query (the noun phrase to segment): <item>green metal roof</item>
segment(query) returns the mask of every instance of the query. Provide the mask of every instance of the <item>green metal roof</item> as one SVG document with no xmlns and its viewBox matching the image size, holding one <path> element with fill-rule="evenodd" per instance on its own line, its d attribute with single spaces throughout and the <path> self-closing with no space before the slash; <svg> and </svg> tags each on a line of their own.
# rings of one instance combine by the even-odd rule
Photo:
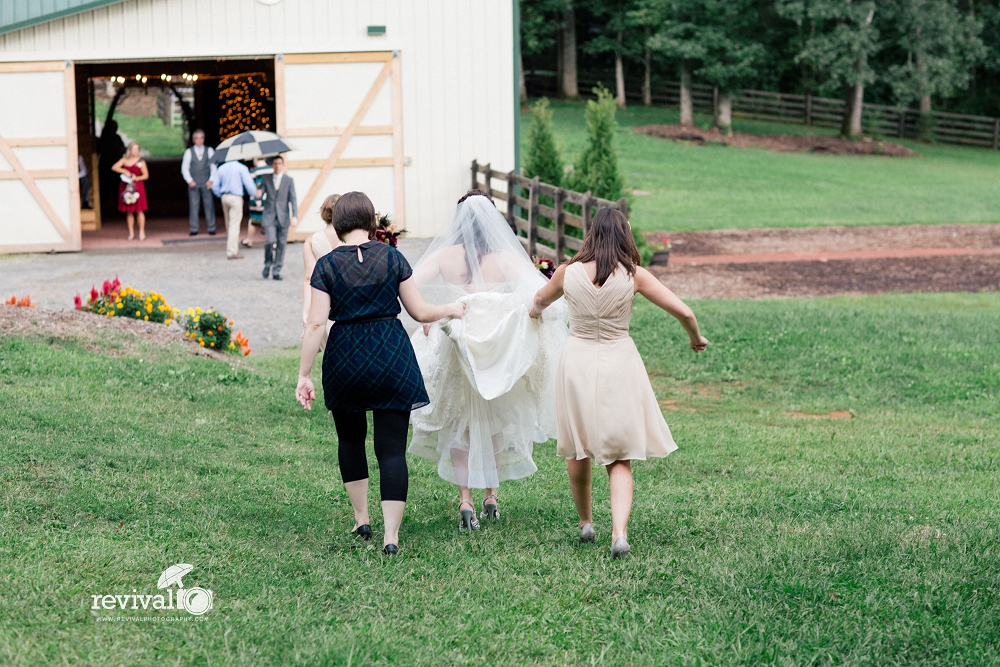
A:
<svg viewBox="0 0 1000 667">
<path fill-rule="evenodd" d="M 124 0 L 0 0 L 0 34 L 21 29 L 70 15 L 83 12 L 119 2 Z"/>
</svg>

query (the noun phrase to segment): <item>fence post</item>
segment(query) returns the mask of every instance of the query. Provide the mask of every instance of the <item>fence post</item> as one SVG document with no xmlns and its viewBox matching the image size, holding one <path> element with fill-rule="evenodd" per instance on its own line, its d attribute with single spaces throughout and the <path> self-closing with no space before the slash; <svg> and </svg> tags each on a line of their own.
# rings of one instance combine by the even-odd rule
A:
<svg viewBox="0 0 1000 667">
<path fill-rule="evenodd" d="M 584 203 L 582 209 L 584 235 L 585 239 L 589 232 L 591 224 L 591 207 L 592 203 L 591 198 L 591 191 L 589 190 L 584 193 Z"/>
<path fill-rule="evenodd" d="M 812 94 L 806 94 L 805 99 L 805 123 L 808 127 L 812 125 Z"/>
<path fill-rule="evenodd" d="M 531 181 L 529 192 L 529 214 L 528 253 L 533 256 L 536 255 L 538 216 L 538 205 L 539 195 L 538 191 L 539 177 L 535 176 Z"/>
<path fill-rule="evenodd" d="M 487 194 L 492 198 L 492 174 L 491 163 L 488 163 L 484 168 L 485 187 L 484 189 Z"/>
<path fill-rule="evenodd" d="M 617 204 L 618 206 L 618 210 L 624 214 L 628 219 L 629 211 L 628 206 L 628 202 L 627 198 L 623 197 L 618 200 Z"/>
<path fill-rule="evenodd" d="M 518 189 L 514 182 L 515 173 L 512 169 L 507 175 L 507 212 L 506 217 L 509 224 L 516 236 L 517 234 L 517 230 L 514 218 L 515 214 L 515 207 L 514 198 Z"/>
<path fill-rule="evenodd" d="M 565 190 L 562 188 L 557 188 L 554 199 L 555 217 L 556 249 L 556 253 L 555 266 L 558 267 L 563 260 L 565 251 L 565 234 L 563 208 L 563 204 L 565 196 Z"/>
<path fill-rule="evenodd" d="M 901 138 L 905 138 L 905 127 L 906 111 L 905 109 L 899 112 L 898 137 Z"/>
<path fill-rule="evenodd" d="M 478 189 L 478 164 L 477 160 L 473 160 L 472 163 L 471 173 L 472 177 L 471 185 L 470 189 Z"/>
<path fill-rule="evenodd" d="M 1000 147 L 1000 118 L 996 118 L 994 121 L 993 146 L 993 149 L 996 150 Z"/>
<path fill-rule="evenodd" d="M 713 86 L 713 119 L 718 118 L 718 104 L 719 90 L 717 86 Z"/>
</svg>

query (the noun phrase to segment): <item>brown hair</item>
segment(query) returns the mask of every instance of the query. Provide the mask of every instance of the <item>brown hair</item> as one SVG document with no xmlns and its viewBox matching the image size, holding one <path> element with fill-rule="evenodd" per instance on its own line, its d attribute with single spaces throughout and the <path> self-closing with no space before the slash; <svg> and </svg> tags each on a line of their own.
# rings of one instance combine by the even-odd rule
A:
<svg viewBox="0 0 1000 667">
<path fill-rule="evenodd" d="M 640 262 L 640 256 L 625 215 L 616 209 L 605 208 L 598 211 L 593 220 L 588 234 L 580 251 L 569 262 L 596 262 L 596 273 L 594 284 L 602 287 L 620 264 L 632 276 Z"/>
<path fill-rule="evenodd" d="M 495 206 L 496 206 L 494 201 L 490 193 L 486 191 L 478 189 L 471 189 L 463 196 L 458 200 L 457 204 L 461 204 L 467 199 L 474 196 L 481 196 L 485 197 Z"/>
<path fill-rule="evenodd" d="M 376 230 L 376 215 L 374 207 L 367 195 L 361 192 L 353 191 L 342 195 L 337 202 L 333 210 L 333 225 L 338 236 L 342 239 L 347 234 L 357 229 L 361 229 L 371 234 Z"/>
<path fill-rule="evenodd" d="M 326 198 L 321 205 L 319 210 L 321 219 L 327 224 L 331 224 L 333 221 L 333 213 L 335 205 L 340 198 L 340 194 L 333 194 Z"/>
</svg>

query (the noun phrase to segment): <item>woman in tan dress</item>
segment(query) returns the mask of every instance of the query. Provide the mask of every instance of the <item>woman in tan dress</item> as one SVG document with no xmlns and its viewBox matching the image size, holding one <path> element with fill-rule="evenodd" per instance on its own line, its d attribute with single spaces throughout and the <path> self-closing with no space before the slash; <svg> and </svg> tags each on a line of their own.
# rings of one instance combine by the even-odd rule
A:
<svg viewBox="0 0 1000 667">
<path fill-rule="evenodd" d="M 567 459 L 571 486 L 580 521 L 580 541 L 595 541 L 591 497 L 591 462 L 605 466 L 609 474 L 612 516 L 612 558 L 628 553 L 627 526 L 632 505 L 633 487 L 631 461 L 668 456 L 676 447 L 653 392 L 641 358 L 628 330 L 634 296 L 637 292 L 678 319 L 689 335 L 691 348 L 698 353 L 709 343 L 700 333 L 693 311 L 649 272 L 639 266 L 639 257 L 628 221 L 621 212 L 605 208 L 597 213 L 581 251 L 567 264 L 559 266 L 549 283 L 536 294 L 531 316 L 538 317 L 545 308 L 565 294 L 569 309 L 570 333 L 559 360 L 555 390 L 558 438 L 557 453 Z"/>
<path fill-rule="evenodd" d="M 320 208 L 320 215 L 326 224 L 325 228 L 313 234 L 303 246 L 304 271 L 303 276 L 303 305 L 302 309 L 303 323 L 303 336 L 308 323 L 309 313 L 311 305 L 311 281 L 313 272 L 319 259 L 332 251 L 341 244 L 332 223 L 333 217 L 333 209 L 340 197 L 340 194 L 333 194 L 326 198 Z M 328 334 L 333 323 L 327 320 L 326 329 Z M 321 342 L 321 348 L 325 347 L 326 336 Z"/>
</svg>

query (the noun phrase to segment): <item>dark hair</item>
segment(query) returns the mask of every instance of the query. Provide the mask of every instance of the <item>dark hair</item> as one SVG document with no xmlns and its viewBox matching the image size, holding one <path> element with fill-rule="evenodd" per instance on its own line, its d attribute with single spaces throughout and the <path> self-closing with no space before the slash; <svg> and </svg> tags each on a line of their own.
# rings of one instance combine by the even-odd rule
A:
<svg viewBox="0 0 1000 667">
<path fill-rule="evenodd" d="M 194 130 L 191 134 L 192 137 L 197 134 L 202 134 L 204 137 L 205 133 L 204 130 L 199 128 Z"/>
<path fill-rule="evenodd" d="M 488 191 L 477 189 L 471 189 L 463 196 L 458 200 L 457 204 L 461 204 L 467 199 L 474 196 L 481 196 L 485 197 L 495 206 L 496 206 L 494 201 L 491 195 Z"/>
<path fill-rule="evenodd" d="M 376 216 L 374 207 L 367 195 L 361 192 L 353 191 L 342 195 L 337 202 L 333 210 L 333 225 L 338 236 L 342 239 L 347 234 L 357 229 L 361 229 L 371 234 L 376 230 Z"/>
<path fill-rule="evenodd" d="M 596 214 L 580 251 L 569 262 L 596 262 L 596 274 L 594 284 L 602 287 L 620 264 L 630 276 L 634 274 L 641 260 L 628 221 L 624 214 L 615 209 L 606 208 L 599 210 Z"/>
<path fill-rule="evenodd" d="M 276 160 L 281 160 L 284 164 L 285 160 L 282 155 L 276 155 L 271 158 L 272 165 L 275 159 Z"/>
<path fill-rule="evenodd" d="M 326 198 L 321 205 L 319 210 L 321 218 L 327 224 L 331 224 L 333 220 L 333 213 L 335 205 L 340 198 L 340 194 L 333 194 Z"/>
</svg>

